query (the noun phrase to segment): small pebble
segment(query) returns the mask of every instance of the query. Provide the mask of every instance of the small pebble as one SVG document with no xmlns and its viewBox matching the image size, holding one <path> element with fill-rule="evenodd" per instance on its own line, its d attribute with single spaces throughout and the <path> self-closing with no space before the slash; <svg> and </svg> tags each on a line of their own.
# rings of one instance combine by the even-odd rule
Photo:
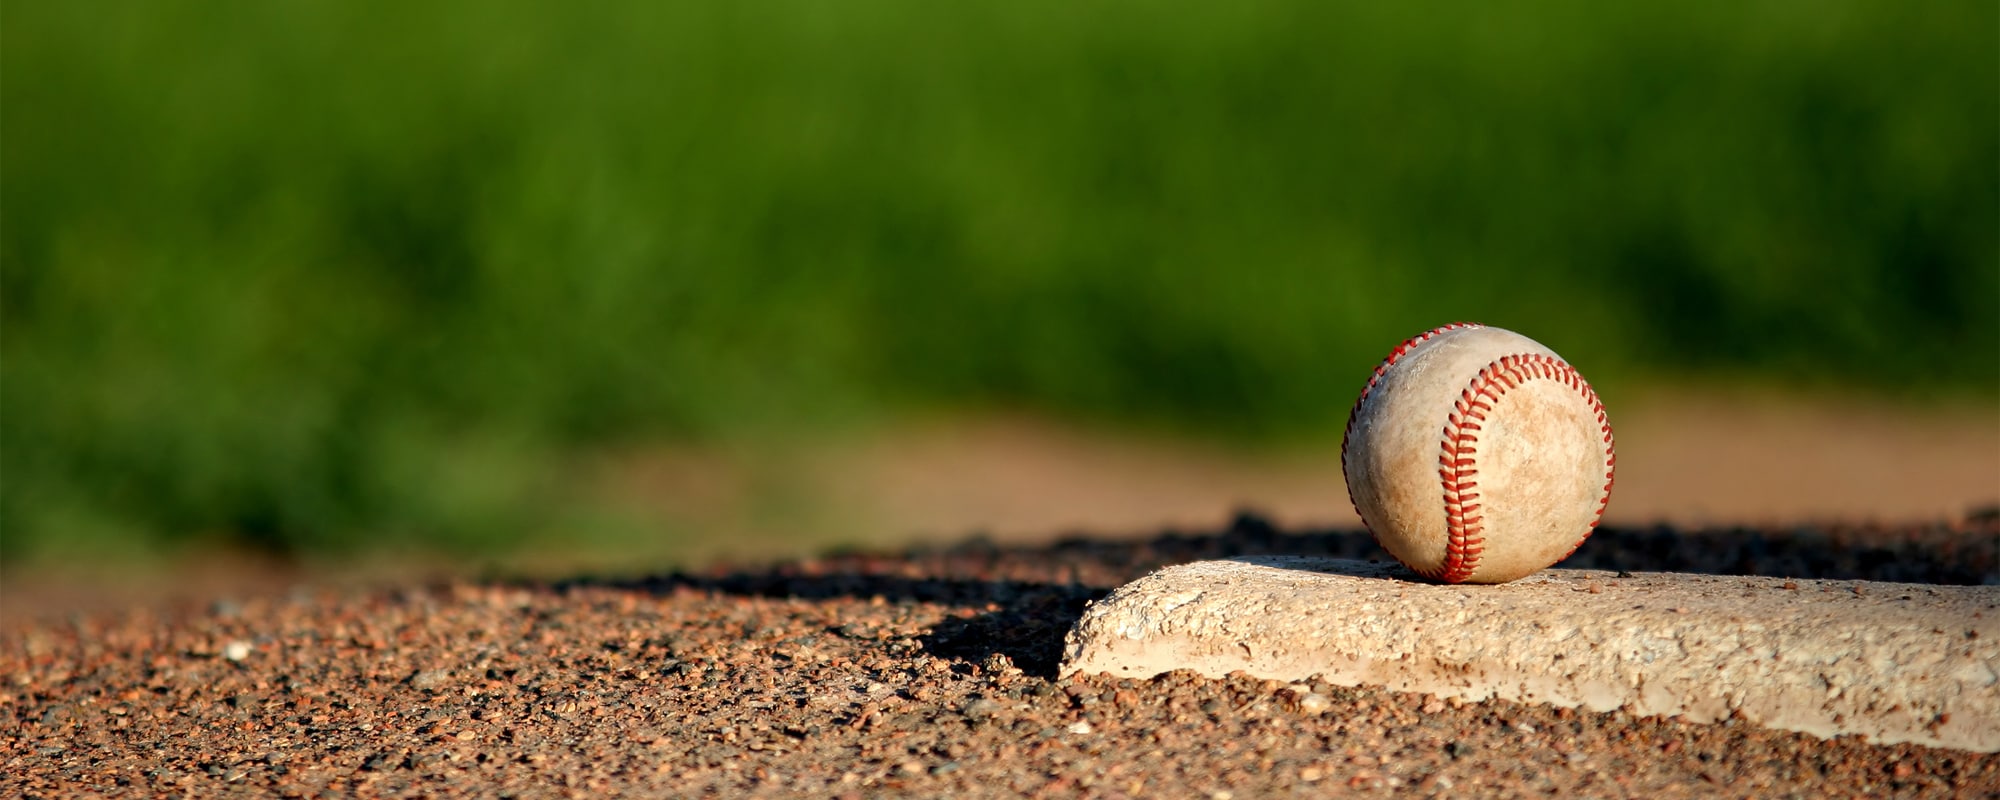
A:
<svg viewBox="0 0 2000 800">
<path fill-rule="evenodd" d="M 434 688 L 444 683 L 449 678 L 449 672 L 442 670 L 425 670 L 414 674 L 409 681 L 411 686 L 422 689 Z"/>
</svg>

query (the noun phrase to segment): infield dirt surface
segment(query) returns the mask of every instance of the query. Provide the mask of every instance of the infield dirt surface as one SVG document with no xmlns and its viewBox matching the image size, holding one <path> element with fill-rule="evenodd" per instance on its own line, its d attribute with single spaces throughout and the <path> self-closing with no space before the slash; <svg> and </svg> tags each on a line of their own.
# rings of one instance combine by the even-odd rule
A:
<svg viewBox="0 0 2000 800">
<path fill-rule="evenodd" d="M 1953 750 L 1814 738 L 1732 722 L 1701 724 L 1490 701 L 1467 704 L 1381 690 L 1172 673 L 1152 680 L 1054 677 L 1064 634 L 1092 599 L 1163 564 L 1256 553 L 1383 557 L 1364 532 L 1284 531 L 1246 515 L 1225 530 L 1130 540 L 1003 546 L 980 542 L 898 553 L 864 553 L 619 580 L 467 581 L 247 592 L 187 606 L 9 619 L 0 635 L 0 795 L 27 797 L 885 797 L 1269 797 L 1391 793 L 1428 797 L 2000 797 L 2000 757 Z M 2000 582 L 2000 514 L 1925 525 L 1732 529 L 1608 528 L 1593 536 L 1566 566 L 1973 585 Z"/>
</svg>

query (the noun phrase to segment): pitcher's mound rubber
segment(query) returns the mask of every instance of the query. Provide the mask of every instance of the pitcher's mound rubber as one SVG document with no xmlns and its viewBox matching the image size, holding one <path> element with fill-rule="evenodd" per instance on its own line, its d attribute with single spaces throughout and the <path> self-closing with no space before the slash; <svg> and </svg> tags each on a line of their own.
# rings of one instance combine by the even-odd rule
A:
<svg viewBox="0 0 2000 800">
<path fill-rule="evenodd" d="M 1474 701 L 1490 698 L 1712 721 L 1735 715 L 1755 724 L 1829 737 L 1855 733 L 1877 743 L 1909 742 L 1983 752 L 2000 752 L 2000 588 L 1554 569 L 1498 587 L 1427 584 L 1397 565 L 1324 558 L 1271 556 L 1200 562 L 1166 568 L 1124 586 L 1089 608 L 1068 637 L 1062 671 L 1148 677 L 1181 668 L 1216 677 L 1240 670 L 1264 678 L 1378 686 Z"/>
</svg>

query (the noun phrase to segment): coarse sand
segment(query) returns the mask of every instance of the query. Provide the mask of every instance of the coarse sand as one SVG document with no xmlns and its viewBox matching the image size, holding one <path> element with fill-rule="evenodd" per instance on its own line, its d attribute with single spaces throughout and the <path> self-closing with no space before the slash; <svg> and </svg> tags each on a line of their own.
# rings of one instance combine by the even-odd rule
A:
<svg viewBox="0 0 2000 800">
<path fill-rule="evenodd" d="M 1071 541 L 1012 547 L 978 541 L 900 553 L 862 553 L 635 578 L 451 581 L 342 589 L 308 587 L 216 598 L 204 604 L 9 619 L 0 636 L 0 797 L 1258 797 L 1390 794 L 1430 797 L 2000 797 L 2000 757 L 1908 744 L 1885 746 L 1771 730 L 1732 720 L 1711 724 L 1357 688 L 1172 672 L 1152 680 L 1056 675 L 1064 635 L 1094 598 L 1165 564 L 1257 554 L 1384 558 L 1364 532 L 1283 532 L 1247 514 L 1221 532 L 1168 533 L 1140 541 Z M 2000 514 L 1925 525 L 1682 530 L 1613 528 L 1595 534 L 1566 567 L 1974 585 L 2000 584 Z"/>
</svg>

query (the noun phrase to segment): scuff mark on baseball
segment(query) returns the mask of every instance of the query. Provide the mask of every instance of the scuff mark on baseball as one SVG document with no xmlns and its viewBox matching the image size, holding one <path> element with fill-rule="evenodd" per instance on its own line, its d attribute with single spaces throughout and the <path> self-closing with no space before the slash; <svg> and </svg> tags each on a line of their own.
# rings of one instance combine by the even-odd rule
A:
<svg viewBox="0 0 2000 800">
<path fill-rule="evenodd" d="M 1567 558 L 1596 528 L 1610 497 L 1615 461 L 1613 434 L 1601 402 L 1582 376 L 1548 347 L 1512 331 L 1470 323 L 1445 325 L 1403 342 L 1379 364 L 1353 407 L 1343 440 L 1342 462 L 1350 499 L 1373 536 L 1390 554 L 1421 575 L 1448 583 L 1501 583 L 1524 577 Z"/>
</svg>

